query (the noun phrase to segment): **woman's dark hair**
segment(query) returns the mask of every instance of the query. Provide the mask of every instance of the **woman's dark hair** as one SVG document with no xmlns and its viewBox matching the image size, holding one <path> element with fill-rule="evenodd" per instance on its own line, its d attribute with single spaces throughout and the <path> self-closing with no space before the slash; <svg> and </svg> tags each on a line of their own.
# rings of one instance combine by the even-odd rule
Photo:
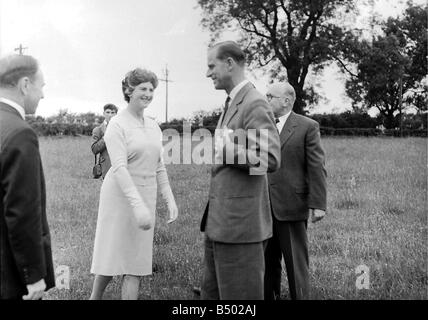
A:
<svg viewBox="0 0 428 320">
<path fill-rule="evenodd" d="M 130 96 L 135 88 L 137 86 L 142 83 L 150 82 L 153 86 L 154 90 L 158 85 L 158 79 L 155 73 L 146 69 L 136 68 L 126 74 L 125 78 L 122 82 L 122 89 L 125 101 L 130 102 Z"/>
</svg>

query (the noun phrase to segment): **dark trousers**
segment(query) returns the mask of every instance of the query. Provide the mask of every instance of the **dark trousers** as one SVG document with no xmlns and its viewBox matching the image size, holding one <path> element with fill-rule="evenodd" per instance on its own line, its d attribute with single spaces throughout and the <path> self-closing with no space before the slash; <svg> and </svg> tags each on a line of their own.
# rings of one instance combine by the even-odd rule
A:
<svg viewBox="0 0 428 320">
<path fill-rule="evenodd" d="M 282 265 L 281 264 L 281 258 L 284 257 L 291 298 L 294 300 L 309 299 L 309 263 L 308 250 L 307 227 L 307 220 L 301 221 L 280 221 L 273 217 L 273 237 L 268 240 L 265 252 L 265 264 L 266 268 L 264 286 L 264 294 L 266 300 L 271 300 L 279 298 L 280 294 Z"/>
<path fill-rule="evenodd" d="M 263 295 L 264 287 L 263 283 L 264 279 L 264 246 L 265 242 L 234 244 L 215 242 L 205 236 L 204 247 L 205 245 L 204 268 L 204 273 L 201 291 L 201 299 L 206 300 L 263 300 Z"/>
</svg>

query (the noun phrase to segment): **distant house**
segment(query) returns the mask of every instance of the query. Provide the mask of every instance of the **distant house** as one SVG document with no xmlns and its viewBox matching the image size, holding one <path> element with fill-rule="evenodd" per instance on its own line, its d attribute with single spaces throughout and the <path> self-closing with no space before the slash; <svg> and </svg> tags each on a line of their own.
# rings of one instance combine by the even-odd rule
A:
<svg viewBox="0 0 428 320">
<path fill-rule="evenodd" d="M 380 130 L 383 134 L 385 130 L 386 129 L 383 124 L 379 124 L 381 125 L 376 126 L 376 129 Z"/>
</svg>

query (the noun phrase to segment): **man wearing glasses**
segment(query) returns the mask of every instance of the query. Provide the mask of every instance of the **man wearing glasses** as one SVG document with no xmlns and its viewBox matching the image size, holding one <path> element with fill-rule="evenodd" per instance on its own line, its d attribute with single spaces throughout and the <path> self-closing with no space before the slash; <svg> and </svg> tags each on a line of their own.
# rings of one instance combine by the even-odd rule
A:
<svg viewBox="0 0 428 320">
<path fill-rule="evenodd" d="M 279 170 L 268 174 L 269 190 L 273 222 L 273 237 L 269 239 L 265 252 L 265 264 L 264 295 L 267 300 L 278 299 L 280 295 L 281 275 L 281 258 L 284 257 L 289 285 L 291 299 L 309 299 L 309 261 L 308 254 L 307 221 L 310 215 L 313 223 L 320 220 L 324 217 L 326 209 L 326 171 L 324 165 L 324 152 L 321 146 L 318 122 L 297 114 L 292 111 L 295 100 L 295 90 L 288 82 L 272 84 L 268 89 L 266 96 L 273 109 L 277 127 L 280 134 L 281 152 L 281 166 Z"/>
</svg>

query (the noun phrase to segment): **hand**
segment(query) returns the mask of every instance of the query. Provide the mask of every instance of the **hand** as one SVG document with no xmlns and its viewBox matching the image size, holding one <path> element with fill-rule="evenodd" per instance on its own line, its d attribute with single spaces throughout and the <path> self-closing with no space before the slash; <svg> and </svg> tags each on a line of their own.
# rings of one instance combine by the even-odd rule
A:
<svg viewBox="0 0 428 320">
<path fill-rule="evenodd" d="M 215 139 L 215 144 L 214 148 L 215 156 L 216 163 L 221 163 L 223 158 L 222 155 L 224 148 L 223 136 L 216 136 Z"/>
<path fill-rule="evenodd" d="M 46 284 L 43 278 L 37 282 L 32 284 L 27 285 L 28 294 L 23 296 L 23 300 L 40 300 L 43 296 L 44 292 L 46 288 Z"/>
<path fill-rule="evenodd" d="M 148 209 L 146 206 L 140 206 L 134 209 L 134 214 L 139 228 L 144 230 L 148 230 L 152 228 L 154 223 L 153 222 L 153 218 Z"/>
<path fill-rule="evenodd" d="M 178 215 L 178 209 L 176 203 L 174 199 L 170 200 L 172 201 L 168 201 L 168 203 L 169 219 L 167 222 L 168 224 L 173 222 L 177 219 Z"/>
<path fill-rule="evenodd" d="M 226 126 L 223 130 L 222 128 L 221 134 L 215 136 L 215 157 L 217 160 L 221 162 L 222 158 L 223 160 L 222 154 L 224 151 L 224 149 L 227 145 L 232 143 L 230 136 L 231 133 L 233 133 L 233 130 L 229 129 Z"/>
<path fill-rule="evenodd" d="M 325 216 L 325 212 L 324 210 L 316 209 L 310 209 L 311 220 L 313 224 L 314 223 L 320 220 Z"/>
</svg>

